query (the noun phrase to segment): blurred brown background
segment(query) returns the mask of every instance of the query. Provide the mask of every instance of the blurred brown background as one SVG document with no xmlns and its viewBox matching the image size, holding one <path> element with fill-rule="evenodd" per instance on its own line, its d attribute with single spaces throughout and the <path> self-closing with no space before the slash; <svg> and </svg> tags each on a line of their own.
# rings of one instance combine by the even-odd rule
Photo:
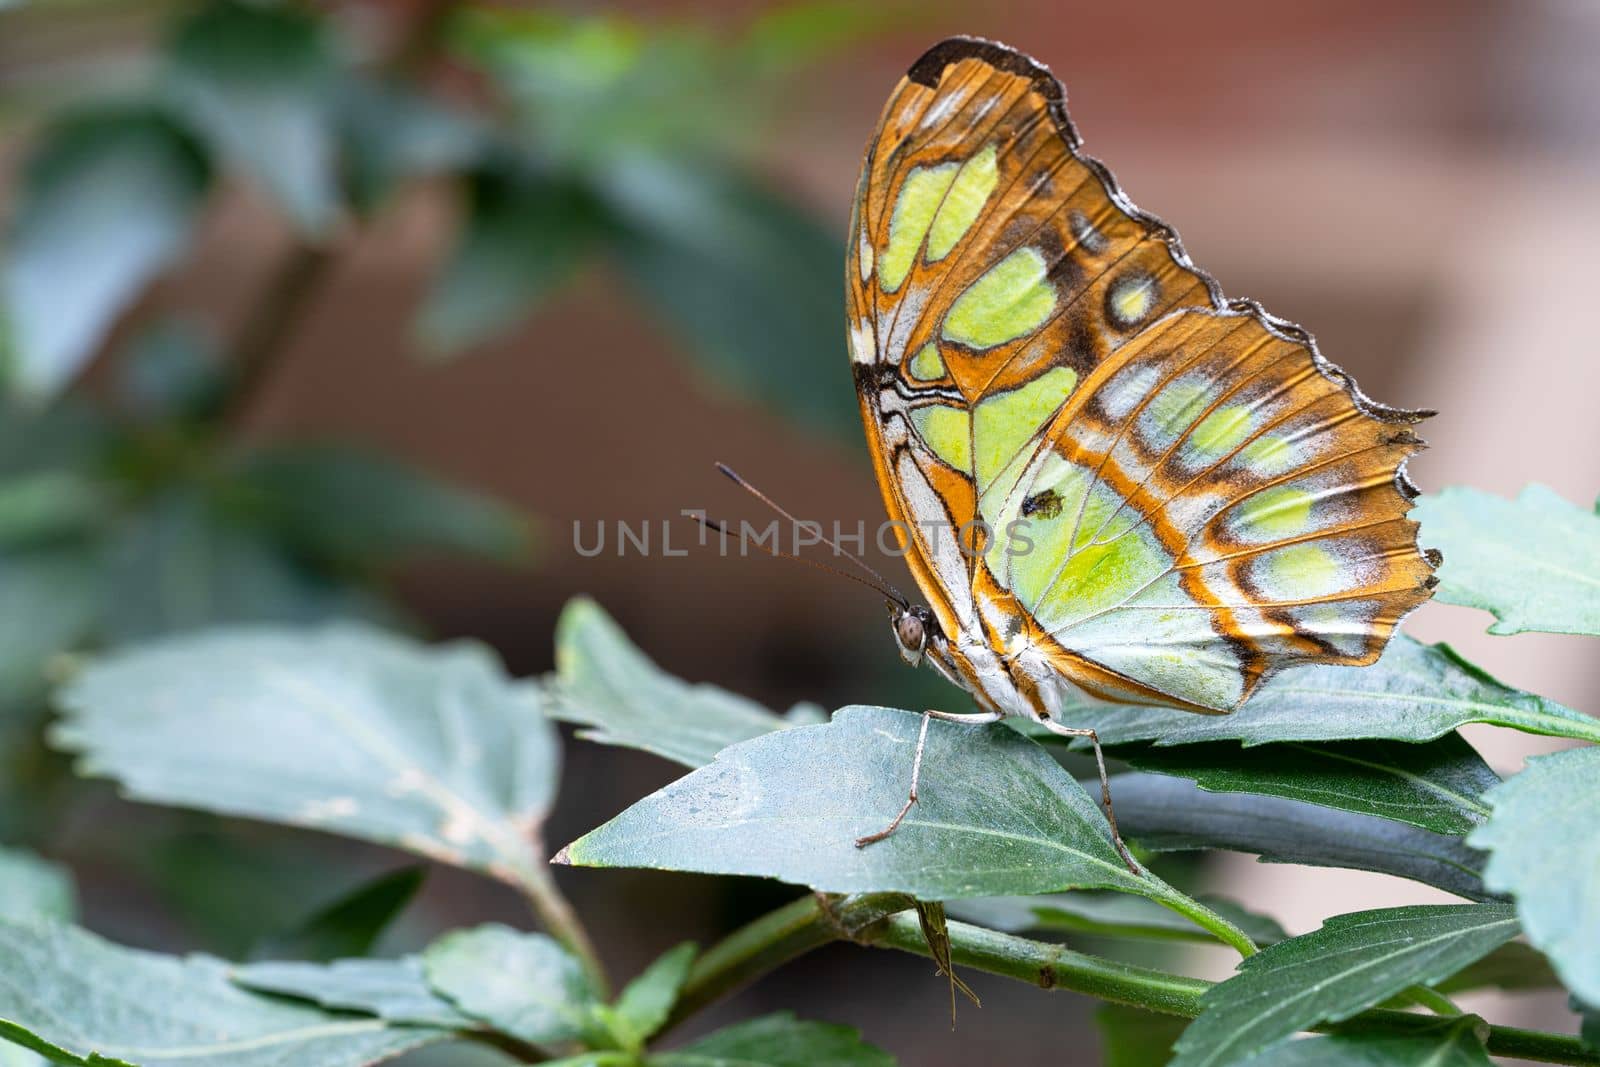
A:
<svg viewBox="0 0 1600 1067">
<path fill-rule="evenodd" d="M 1593 262 L 1600 231 L 1600 6 L 1583 0 L 1363 0 L 1152 2 L 1134 5 L 1039 3 L 929 5 L 887 34 L 823 63 L 793 89 L 760 150 L 764 170 L 842 232 L 862 148 L 889 88 L 923 47 L 951 32 L 991 36 L 1029 51 L 1057 71 L 1089 149 L 1110 164 L 1134 200 L 1176 224 L 1193 256 L 1234 295 L 1248 295 L 1315 332 L 1324 351 L 1381 401 L 1440 409 L 1413 473 L 1426 490 L 1459 481 L 1508 495 L 1537 480 L 1582 503 L 1600 489 L 1600 350 L 1594 338 Z M 692 551 L 685 558 L 582 558 L 571 548 L 574 522 L 672 520 L 680 544 L 692 538 L 679 508 L 752 518 L 751 504 L 713 474 L 712 461 L 728 461 L 803 517 L 875 522 L 881 509 L 862 447 L 809 431 L 753 404 L 694 368 L 598 266 L 513 334 L 442 366 L 413 358 L 406 320 L 450 234 L 452 202 L 425 184 L 408 190 L 370 225 L 337 238 L 332 278 L 295 329 L 291 348 L 248 415 L 248 433 L 270 438 L 337 437 L 370 443 L 522 504 L 541 520 L 537 564 L 522 574 L 476 564 L 430 564 L 403 575 L 403 598 L 441 635 L 471 634 L 495 644 L 519 673 L 548 670 L 555 613 L 570 595 L 592 593 L 666 669 L 786 706 L 793 701 L 910 703 L 931 690 L 902 674 L 874 597 L 785 564 Z M 921 961 L 840 946 L 804 959 L 712 1014 L 727 1019 L 783 1007 L 853 1025 L 912 1065 L 1096 1063 L 1087 1002 L 989 979 L 972 982 L 986 1001 L 949 1032 L 944 987 Z M 695 878 L 567 870 L 560 876 L 622 971 L 683 937 L 709 938 L 782 894 Z M 249 189 L 233 188 L 207 211 L 198 248 L 128 318 L 192 302 L 232 316 L 286 249 L 285 232 Z M 1600 706 L 1600 666 L 1578 637 L 1486 637 L 1483 614 L 1430 604 L 1409 625 L 1424 640 L 1447 639 L 1500 678 L 1590 712 Z M 1436 899 L 1443 894 L 1379 876 L 1262 865 L 1232 856 L 1210 869 L 1211 883 L 1303 932 L 1334 911 Z M 679 772 L 643 755 L 574 743 L 552 841 L 568 840 Z M 518 911 L 507 893 L 445 874 L 432 882 L 422 909 L 432 923 Z M 141 900 L 90 882 L 90 924 L 136 942 L 164 937 Z M 643 17 L 739 20 L 743 4 L 629 3 L 609 7 Z M 1497 1021 L 1571 1028 L 1559 1001 L 1526 997 L 1496 1007 Z M 1512 770 L 1540 741 L 1486 730 L 1471 735 L 1495 767 Z M 138 53 L 145 24 L 107 35 L 97 62 Z M 841 332 L 837 350 L 818 353 L 845 399 L 851 390 Z M 25 129 L 10 127 L 0 155 L 13 160 Z M 1203 974 L 1228 966 L 1221 955 L 1195 960 Z"/>
</svg>

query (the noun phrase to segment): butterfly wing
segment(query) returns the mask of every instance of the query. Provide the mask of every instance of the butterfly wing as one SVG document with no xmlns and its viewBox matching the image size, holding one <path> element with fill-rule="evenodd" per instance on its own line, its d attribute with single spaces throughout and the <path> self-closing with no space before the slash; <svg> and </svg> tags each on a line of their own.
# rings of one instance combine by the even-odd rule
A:
<svg viewBox="0 0 1600 1067">
<path fill-rule="evenodd" d="M 989 42 L 953 38 L 928 51 L 896 88 L 865 158 L 853 219 L 847 281 L 851 351 L 871 451 L 890 516 L 906 534 L 908 563 L 947 633 L 984 633 L 1008 661 L 1032 651 L 1085 689 L 1113 699 L 1155 701 L 1214 711 L 1236 707 L 1273 669 L 1300 662 L 1371 663 L 1401 615 L 1427 596 L 1434 559 L 1417 551 L 1403 464 L 1420 443 L 1405 427 L 1426 414 L 1384 408 L 1365 399 L 1345 374 L 1321 359 L 1308 335 L 1246 303 L 1227 303 L 1213 280 L 1192 265 L 1170 227 L 1131 206 L 1102 165 L 1082 153 L 1057 80 L 1026 56 Z M 1006 532 L 1020 519 L 1030 551 Z"/>
<path fill-rule="evenodd" d="M 1218 297 L 1209 279 L 1191 266 L 1170 228 L 1131 207 L 1100 164 L 1079 152 L 1059 82 L 1025 56 L 990 42 L 954 38 L 935 47 L 912 67 L 889 101 L 864 163 L 852 222 L 847 284 L 851 347 L 863 413 L 880 484 L 891 516 L 906 534 L 909 564 L 948 634 L 975 623 L 970 592 L 974 559 L 961 551 L 954 534 L 978 516 L 978 498 L 1060 407 L 1084 377 L 1126 340 L 1174 306 L 1213 304 Z"/>
<path fill-rule="evenodd" d="M 1020 554 L 997 538 L 986 552 L 985 595 L 1027 613 L 1029 640 L 1084 686 L 1110 699 L 1154 699 L 1218 711 L 1234 708 L 1273 670 L 1305 662 L 1364 664 L 1375 660 L 1401 617 L 1430 594 L 1436 559 L 1417 550 L 1416 523 L 1406 518 L 1414 493 L 1402 470 L 1421 442 L 1408 427 L 1422 415 L 1383 407 L 1364 398 L 1346 375 L 1319 358 L 1308 336 L 1246 304 L 1227 310 L 1185 309 L 1157 323 L 1099 367 L 1055 418 L 1014 482 L 987 509 L 998 528 L 1024 517 L 1034 550 Z"/>
</svg>

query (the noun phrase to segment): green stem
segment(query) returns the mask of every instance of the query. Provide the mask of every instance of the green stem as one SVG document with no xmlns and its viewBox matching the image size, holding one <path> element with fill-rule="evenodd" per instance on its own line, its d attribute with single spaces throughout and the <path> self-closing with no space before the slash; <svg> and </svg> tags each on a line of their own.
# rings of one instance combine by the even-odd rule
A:
<svg viewBox="0 0 1600 1067">
<path fill-rule="evenodd" d="M 692 969 L 668 1025 L 674 1025 L 713 1002 L 807 951 L 839 939 L 926 956 L 932 955 L 906 897 L 890 894 L 857 896 L 830 903 L 822 897 L 803 897 L 745 926 L 705 952 Z M 1214 983 L 1084 954 L 1065 947 L 952 921 L 948 925 L 954 963 L 1050 989 L 1063 989 L 1154 1012 L 1192 1018 L 1201 1012 L 1201 998 Z M 1600 1052 L 1583 1046 L 1577 1038 L 1491 1025 L 1487 1045 L 1489 1053 L 1553 1063 L 1600 1066 Z M 1364 1032 L 1407 1033 L 1432 1024 L 1432 1016 L 1387 1009 L 1371 1009 L 1345 1021 L 1314 1028 L 1323 1032 L 1354 1033 Z"/>
<path fill-rule="evenodd" d="M 910 898 L 897 894 L 873 894 L 831 900 L 816 896 L 804 896 L 757 919 L 706 950 L 695 960 L 666 1025 L 671 1027 L 790 960 L 839 939 L 858 939 L 871 925 L 912 906 Z"/>
<path fill-rule="evenodd" d="M 1401 996 L 1439 1016 L 1453 1017 L 1465 1014 L 1450 998 L 1426 985 L 1418 984 L 1406 989 Z"/>
<path fill-rule="evenodd" d="M 1170 910 L 1185 917 L 1240 953 L 1245 959 L 1259 951 L 1252 939 L 1240 928 L 1194 899 L 1163 884 L 1161 893 L 1150 898 Z"/>
<path fill-rule="evenodd" d="M 561 892 L 549 870 L 543 866 L 533 865 L 519 870 L 516 884 L 522 891 L 545 930 L 571 952 L 580 962 L 595 994 L 602 1000 L 609 1000 L 611 993 L 610 979 L 588 933 L 569 901 Z"/>
</svg>

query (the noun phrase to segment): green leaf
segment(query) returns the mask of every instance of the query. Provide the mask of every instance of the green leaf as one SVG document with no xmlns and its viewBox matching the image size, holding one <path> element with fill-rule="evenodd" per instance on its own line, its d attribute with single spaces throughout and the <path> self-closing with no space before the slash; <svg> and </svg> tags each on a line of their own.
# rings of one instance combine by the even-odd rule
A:
<svg viewBox="0 0 1600 1067">
<path fill-rule="evenodd" d="M 950 902 L 946 907 L 951 915 L 966 921 L 1006 932 L 1051 931 L 1116 937 L 1213 943 L 1216 937 L 1185 918 L 1145 899 L 1122 894 L 1078 892 L 1063 894 L 985 898 Z M 1249 911 L 1229 900 L 1202 895 L 1197 899 L 1241 929 L 1259 945 L 1272 944 L 1288 936 L 1275 920 Z"/>
<path fill-rule="evenodd" d="M 377 454 L 339 446 L 296 445 L 265 450 L 243 460 L 237 475 L 253 494 L 262 519 L 302 552 L 335 566 L 359 568 L 389 563 L 425 553 L 451 553 L 508 562 L 525 560 L 529 549 L 529 522 L 517 509 L 482 494 L 446 483 L 421 471 Z"/>
<path fill-rule="evenodd" d="M 490 924 L 449 933 L 428 947 L 422 958 L 430 987 L 468 1014 L 522 1040 L 539 1044 L 588 1038 L 595 1032 L 594 995 L 578 961 L 549 936 L 520 932 L 498 924 Z"/>
<path fill-rule="evenodd" d="M 1583 1043 L 1593 1049 L 1600 1050 L 1600 1010 L 1586 1010 L 1583 1014 L 1583 1018 L 1581 1030 L 1581 1039 Z"/>
<path fill-rule="evenodd" d="M 1487 1033 L 1487 1025 L 1474 1015 L 1457 1018 L 1443 1019 L 1404 1035 L 1363 1034 L 1313 1037 L 1285 1043 L 1248 1061 L 1255 1067 L 1493 1067 L 1485 1049 L 1483 1035 Z"/>
<path fill-rule="evenodd" d="M 216 151 L 252 175 L 281 204 L 301 230 L 312 237 L 325 234 L 339 212 L 334 104 L 339 72 L 333 48 L 315 18 L 290 6 L 262 6 L 240 3 L 215 3 L 203 7 L 179 27 L 169 47 L 167 80 L 170 99 L 209 140 Z"/>
<path fill-rule="evenodd" d="M 622 224 L 611 247 L 624 275 L 645 302 L 681 337 L 690 352 L 702 361 L 706 386 L 718 392 L 731 390 L 753 396 L 803 423 L 857 440 L 860 430 L 843 349 L 844 325 L 836 278 L 845 250 L 834 232 L 743 174 L 642 156 L 622 160 L 605 171 L 602 195 Z"/>
<path fill-rule="evenodd" d="M 1106 1004 L 1095 1011 L 1094 1020 L 1100 1036 L 1100 1067 L 1160 1067 L 1172 1057 L 1172 1047 L 1189 1022 L 1186 1018 L 1157 1014 L 1118 1004 Z"/>
<path fill-rule="evenodd" d="M 649 1056 L 648 1067 L 849 1067 L 894 1067 L 894 1060 L 887 1053 L 862 1041 L 857 1031 L 849 1027 L 799 1020 L 785 1012 L 726 1027 L 680 1050 Z"/>
<path fill-rule="evenodd" d="M 855 839 L 882 828 L 903 804 L 919 729 L 919 716 L 889 709 L 854 706 L 837 711 L 831 723 L 771 733 L 725 748 L 710 765 L 674 782 L 568 846 L 557 858 L 581 866 L 637 867 L 770 877 L 828 892 L 903 892 L 925 900 L 1047 892 L 1071 888 L 1111 888 L 1168 900 L 1176 893 L 1152 875 L 1133 876 L 1112 847 L 1104 818 L 1082 788 L 1040 747 L 1004 727 L 969 726 L 934 720 L 928 732 L 919 801 L 893 836 L 862 849 Z"/>
<path fill-rule="evenodd" d="M 1498 621 L 1488 631 L 1497 634 L 1513 634 L 1530 630 L 1600 635 L 1600 514 L 1572 504 L 1545 486 L 1531 483 L 1514 502 L 1479 490 L 1457 487 L 1420 499 L 1412 516 L 1420 522 L 1423 540 L 1444 550 L 1436 597 L 1442 601 L 1491 611 Z"/>
<path fill-rule="evenodd" d="M 113 506 L 110 495 L 99 481 L 80 472 L 60 470 L 43 470 L 0 481 L 0 548 L 29 548 L 91 533 L 110 513 Z"/>
<path fill-rule="evenodd" d="M 1165 747 L 1123 746 L 1114 755 L 1139 769 L 1192 779 L 1202 788 L 1214 792 L 1239 792 L 1282 797 L 1403 822 L 1440 833 L 1464 834 L 1487 818 L 1488 807 L 1479 797 L 1501 780 L 1460 735 L 1450 734 L 1424 744 L 1371 741 L 1314 744 L 1280 743 L 1246 749 L 1230 742 Z"/>
<path fill-rule="evenodd" d="M 399 1024 L 432 1026 L 458 1030 L 476 1029 L 479 1024 L 430 987 L 421 956 L 408 956 L 397 959 L 343 959 L 328 963 L 260 962 L 234 967 L 230 973 L 233 981 L 246 988 L 316 1003 L 331 1010 L 357 1012 Z"/>
<path fill-rule="evenodd" d="M 642 749 L 693 768 L 703 766 L 728 745 L 787 727 L 787 721 L 752 701 L 710 685 L 692 685 L 662 671 L 631 643 L 618 625 L 594 601 L 579 597 L 567 603 L 556 630 L 556 673 L 548 712 L 557 719 L 586 726 L 577 736 L 592 741 Z"/>
<path fill-rule="evenodd" d="M 151 278 L 172 263 L 188 240 L 196 212 L 209 184 L 208 166 L 189 140 L 160 114 L 130 106 L 76 115 L 49 127 L 24 172 L 0 278 L 0 323 L 9 322 L 13 351 L 8 370 L 18 391 L 32 398 L 48 398 L 63 389 L 87 363 L 117 317 Z"/>
<path fill-rule="evenodd" d="M 624 1047 L 637 1051 L 665 1023 L 697 953 L 696 945 L 686 941 L 665 952 L 623 989 L 611 1009 L 613 1031 L 620 1029 L 625 1032 L 618 1035 Z"/>
<path fill-rule="evenodd" d="M 1111 778 L 1112 795 L 1122 832 L 1148 850 L 1166 851 L 1220 848 L 1259 855 L 1266 861 L 1377 871 L 1429 884 L 1469 899 L 1488 898 L 1479 874 L 1484 857 L 1458 836 L 1438 834 L 1402 823 L 1277 797 L 1209 793 L 1185 780 L 1150 774 L 1124 774 Z"/>
<path fill-rule="evenodd" d="M 1269 947 L 1239 964 L 1239 974 L 1204 993 L 1201 1014 L 1179 1040 L 1174 1067 L 1235 1064 L 1319 1023 L 1340 1021 L 1397 995 L 1410 986 L 1442 979 L 1490 952 L 1517 934 L 1517 920 L 1509 904 L 1488 903 L 1460 905 L 1421 905 L 1362 912 L 1331 918 L 1317 931 Z"/>
<path fill-rule="evenodd" d="M 1279 741 L 1324 741 L 1378 739 L 1418 742 L 1434 740 L 1466 724 L 1480 722 L 1541 734 L 1600 741 L 1600 722 L 1547 699 L 1503 685 L 1463 659 L 1446 645 L 1424 645 L 1403 635 L 1394 636 L 1379 662 L 1369 667 L 1320 666 L 1287 671 L 1270 679 L 1242 708 L 1228 715 L 1202 716 L 1170 709 L 1084 703 L 1070 707 L 1056 717 L 1069 726 L 1094 726 L 1104 745 L 1153 740 L 1164 746 L 1205 741 L 1238 740 L 1247 746 Z"/>
<path fill-rule="evenodd" d="M 603 210 L 578 185 L 548 176 L 489 170 L 472 177 L 466 221 L 456 246 L 428 294 L 417 324 L 418 339 L 435 355 L 450 355 L 487 340 L 517 324 L 547 298 L 568 283 L 592 252 L 604 223 Z"/>
<path fill-rule="evenodd" d="M 386 622 L 394 620 L 394 613 L 369 593 L 306 566 L 263 529 L 226 510 L 199 490 L 181 486 L 150 500 L 144 510 L 130 514 L 112 531 L 104 575 L 105 607 L 100 624 L 103 638 L 114 645 L 221 624 L 247 622 L 301 623 L 352 617 Z"/>
<path fill-rule="evenodd" d="M 441 1039 L 446 1032 L 425 1028 L 396 1028 L 380 1020 L 342 1016 L 254 995 L 229 982 L 227 964 L 207 957 L 179 958 L 118 947 L 78 928 L 49 922 L 0 922 L 0 1035 L 59 1062 L 97 1067 L 179 1067 L 359 1067 Z"/>
<path fill-rule="evenodd" d="M 515 882 L 544 877 L 537 836 L 555 795 L 559 754 L 555 729 L 540 712 L 536 691 L 509 679 L 489 650 L 468 642 L 432 648 L 370 629 L 347 625 L 305 630 L 247 626 L 163 641 L 106 657 L 88 667 L 59 697 L 65 714 L 52 739 L 79 756 L 83 773 L 116 778 L 133 798 L 304 826 L 377 841 Z"/>
<path fill-rule="evenodd" d="M 43 693 L 47 663 L 56 654 L 73 649 L 87 637 L 102 606 L 98 560 L 91 553 L 75 548 L 44 548 L 0 553 L 0 603 L 28 606 L 26 611 L 14 609 L 0 613 L 0 703 L 22 703 Z"/>
<path fill-rule="evenodd" d="M 262 941 L 251 954 L 258 959 L 326 961 L 367 955 L 381 934 L 414 897 L 426 878 L 426 867 L 414 866 L 389 872 L 360 886 L 321 909 L 293 929 Z"/>
<path fill-rule="evenodd" d="M 1511 893 L 1530 942 L 1547 956 L 1570 992 L 1587 1003 L 1600 1003 L 1600 953 L 1596 953 L 1596 930 L 1600 928 L 1600 894 L 1594 881 L 1600 868 L 1600 836 L 1595 833 L 1596 812 L 1600 812 L 1600 748 L 1584 747 L 1529 759 L 1525 769 L 1488 795 L 1493 812 L 1487 824 L 1472 833 L 1468 843 L 1490 853 L 1483 880 L 1491 890 Z"/>
<path fill-rule="evenodd" d="M 25 920 L 38 918 L 70 920 L 76 912 L 76 891 L 72 877 L 66 869 L 24 850 L 0 847 L 0 919 Z"/>
</svg>

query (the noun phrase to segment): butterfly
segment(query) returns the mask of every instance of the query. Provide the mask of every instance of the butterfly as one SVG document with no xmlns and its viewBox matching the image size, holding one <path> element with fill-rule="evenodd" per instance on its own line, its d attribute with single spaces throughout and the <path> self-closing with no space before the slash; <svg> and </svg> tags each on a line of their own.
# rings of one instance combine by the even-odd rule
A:
<svg viewBox="0 0 1600 1067">
<path fill-rule="evenodd" d="M 1215 280 L 1192 263 L 1173 229 L 1133 205 L 1104 165 L 1082 151 L 1059 80 L 1033 58 L 986 39 L 949 38 L 920 57 L 897 87 L 867 148 L 850 225 L 846 268 L 849 347 L 867 438 L 883 498 L 927 607 L 892 601 L 891 626 L 903 659 L 927 663 L 974 697 L 979 713 L 925 713 L 908 801 L 892 824 L 857 844 L 887 837 L 912 807 L 930 717 L 973 723 L 1023 715 L 1058 733 L 1099 739 L 1053 720 L 1080 693 L 1111 703 L 1157 704 L 1213 715 L 1237 709 L 1276 671 L 1305 663 L 1372 664 L 1403 616 L 1430 596 L 1439 554 L 1418 548 L 1406 460 L 1424 445 L 1410 427 L 1433 412 L 1386 407 L 1367 398 L 1348 374 L 1321 357 L 1310 334 L 1246 300 L 1227 300 Z"/>
</svg>

